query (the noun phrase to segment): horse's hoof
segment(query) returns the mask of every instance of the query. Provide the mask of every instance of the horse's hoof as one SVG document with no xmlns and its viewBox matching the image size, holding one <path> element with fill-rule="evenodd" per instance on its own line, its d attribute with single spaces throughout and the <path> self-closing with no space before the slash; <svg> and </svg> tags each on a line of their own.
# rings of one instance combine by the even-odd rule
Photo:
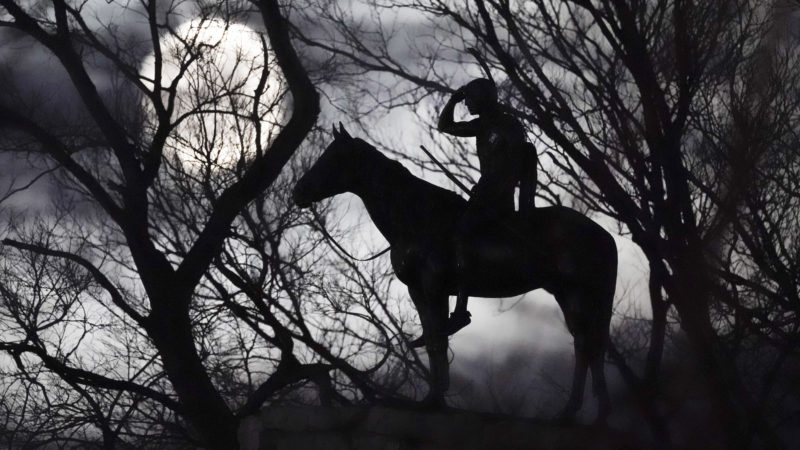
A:
<svg viewBox="0 0 800 450">
<path fill-rule="evenodd" d="M 567 407 L 562 410 L 554 417 L 554 421 L 558 424 L 562 424 L 564 425 L 571 424 L 575 423 L 575 417 L 578 409 L 574 408 Z"/>
<path fill-rule="evenodd" d="M 593 425 L 597 426 L 606 427 L 608 426 L 608 417 L 610 414 L 610 408 L 601 406 L 598 411 L 597 415 L 593 423 Z"/>
<path fill-rule="evenodd" d="M 574 416 L 559 414 L 554 417 L 553 422 L 557 425 L 574 425 L 575 423 L 575 418 Z"/>
<path fill-rule="evenodd" d="M 599 428 L 607 428 L 608 424 L 607 415 L 598 415 L 595 419 L 592 424 L 592 426 Z"/>
</svg>

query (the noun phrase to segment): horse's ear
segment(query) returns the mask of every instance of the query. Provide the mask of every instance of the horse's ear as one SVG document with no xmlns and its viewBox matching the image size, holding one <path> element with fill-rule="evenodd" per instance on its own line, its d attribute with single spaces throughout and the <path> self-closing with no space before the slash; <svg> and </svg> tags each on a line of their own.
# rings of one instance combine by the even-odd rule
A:
<svg viewBox="0 0 800 450">
<path fill-rule="evenodd" d="M 332 125 L 332 132 L 334 139 L 338 139 L 340 135 L 340 134 L 337 130 L 335 125 L 336 124 Z"/>
<path fill-rule="evenodd" d="M 339 134 L 344 137 L 348 139 L 352 139 L 352 138 L 348 132 L 346 131 L 341 122 L 339 122 Z"/>
</svg>

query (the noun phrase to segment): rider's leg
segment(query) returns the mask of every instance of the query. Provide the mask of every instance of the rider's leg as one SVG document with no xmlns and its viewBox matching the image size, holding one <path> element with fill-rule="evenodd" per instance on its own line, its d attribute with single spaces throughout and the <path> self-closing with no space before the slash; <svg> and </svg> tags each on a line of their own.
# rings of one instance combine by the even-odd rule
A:
<svg viewBox="0 0 800 450">
<path fill-rule="evenodd" d="M 468 299 L 468 284 L 470 277 L 468 247 L 474 230 L 483 218 L 483 214 L 474 202 L 471 202 L 460 222 L 456 232 L 455 241 L 455 251 L 457 274 L 458 291 L 455 309 L 450 316 L 446 327 L 448 335 L 452 335 L 458 331 L 471 323 L 471 315 L 467 309 Z"/>
<path fill-rule="evenodd" d="M 473 200 L 469 202 L 467 209 L 461 218 L 455 231 L 454 240 L 455 259 L 457 272 L 457 285 L 458 291 L 456 305 L 454 310 L 449 317 L 445 326 L 446 334 L 450 336 L 471 323 L 471 315 L 467 309 L 468 297 L 467 285 L 470 276 L 468 251 L 473 234 L 479 225 L 486 220 L 484 209 Z M 426 336 L 424 335 L 410 342 L 411 347 L 418 348 L 426 345 Z"/>
<path fill-rule="evenodd" d="M 514 211 L 513 187 L 509 193 L 499 192 L 495 193 L 478 189 L 482 194 L 475 195 L 470 201 L 467 208 L 458 225 L 455 237 L 455 252 L 458 275 L 458 293 L 455 308 L 448 321 L 447 330 L 450 336 L 471 323 L 471 315 L 467 309 L 468 299 L 468 284 L 473 276 L 473 272 L 470 266 L 470 248 L 474 244 L 476 235 L 480 233 L 482 227 L 504 215 L 511 215 Z"/>
<path fill-rule="evenodd" d="M 468 295 L 460 291 L 457 296 L 456 304 L 452 315 L 469 315 L 471 314 L 467 311 Z"/>
<path fill-rule="evenodd" d="M 464 294 L 462 302 L 461 300 L 463 295 L 459 294 L 457 301 L 456 309 L 451 313 L 447 323 L 447 334 L 450 335 L 454 334 L 471 323 L 471 313 L 468 311 L 466 306 L 468 297 Z"/>
</svg>

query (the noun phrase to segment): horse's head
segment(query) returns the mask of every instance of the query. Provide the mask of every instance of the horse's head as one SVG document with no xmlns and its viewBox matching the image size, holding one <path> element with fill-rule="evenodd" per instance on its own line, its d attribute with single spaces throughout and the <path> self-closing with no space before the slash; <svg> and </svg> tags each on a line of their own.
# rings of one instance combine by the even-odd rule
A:
<svg viewBox="0 0 800 450">
<path fill-rule="evenodd" d="M 339 122 L 339 129 L 333 128 L 334 139 L 308 171 L 303 175 L 296 185 L 293 192 L 293 198 L 296 204 L 301 207 L 308 207 L 313 203 L 335 195 L 349 191 L 356 181 L 354 177 L 358 175 L 354 169 L 359 166 L 353 164 L 353 146 L 360 140 L 352 138 Z"/>
</svg>

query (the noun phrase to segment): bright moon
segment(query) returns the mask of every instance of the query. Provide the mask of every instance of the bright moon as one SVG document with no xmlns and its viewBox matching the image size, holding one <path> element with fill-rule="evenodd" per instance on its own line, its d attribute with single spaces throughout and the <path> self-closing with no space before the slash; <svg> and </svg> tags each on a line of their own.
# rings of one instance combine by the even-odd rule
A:
<svg viewBox="0 0 800 450">
<path fill-rule="evenodd" d="M 168 146 L 187 168 L 228 168 L 254 154 L 256 139 L 266 144 L 281 120 L 280 92 L 283 84 L 271 52 L 265 50 L 259 33 L 243 24 L 228 23 L 218 19 L 197 19 L 179 26 L 174 33 L 161 38 L 162 67 L 161 74 L 162 99 L 167 99 L 166 89 L 179 77 L 176 87 L 176 105 L 172 121 L 194 110 L 200 114 L 190 114 L 178 127 L 176 140 Z M 263 74 L 265 63 L 270 69 L 259 103 L 259 116 L 262 129 L 260 137 L 250 118 L 253 113 L 254 97 Z M 153 87 L 155 74 L 155 55 L 150 55 L 143 63 L 141 73 L 148 87 Z M 193 56 L 197 58 L 187 66 L 186 62 Z"/>
</svg>

